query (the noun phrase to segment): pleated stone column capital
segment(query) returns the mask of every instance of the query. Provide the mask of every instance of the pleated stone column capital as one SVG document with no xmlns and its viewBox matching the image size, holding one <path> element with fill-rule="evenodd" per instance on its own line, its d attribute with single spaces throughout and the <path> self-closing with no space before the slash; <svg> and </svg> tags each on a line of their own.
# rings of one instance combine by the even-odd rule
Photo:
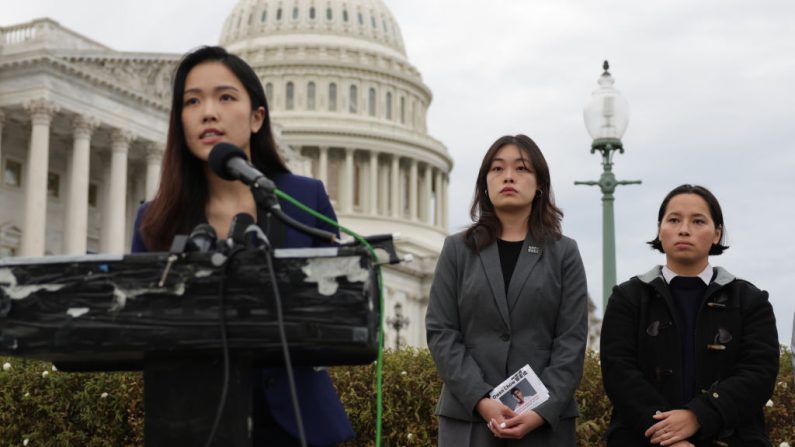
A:
<svg viewBox="0 0 795 447">
<path fill-rule="evenodd" d="M 86 253 L 87 237 L 88 201 L 90 163 L 90 140 L 94 131 L 98 126 L 98 122 L 95 118 L 78 115 L 73 118 L 72 123 L 74 140 L 69 181 L 69 201 L 66 210 L 64 241 L 64 253 L 70 255 L 82 255 Z"/>
<path fill-rule="evenodd" d="M 30 113 L 32 125 L 30 143 L 23 181 L 25 194 L 25 217 L 21 248 L 21 256 L 42 256 L 45 252 L 47 185 L 49 151 L 50 125 L 59 108 L 56 104 L 46 99 L 41 98 L 30 101 L 25 104 L 25 109 Z"/>
<path fill-rule="evenodd" d="M 72 121 L 73 134 L 75 138 L 90 138 L 95 130 L 100 125 L 96 118 L 84 115 L 76 115 Z"/>
</svg>

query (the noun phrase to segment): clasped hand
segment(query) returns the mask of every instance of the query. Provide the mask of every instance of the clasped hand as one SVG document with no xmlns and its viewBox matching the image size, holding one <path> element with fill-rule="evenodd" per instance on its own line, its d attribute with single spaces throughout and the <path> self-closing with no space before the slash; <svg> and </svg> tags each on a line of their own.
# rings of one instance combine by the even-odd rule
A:
<svg viewBox="0 0 795 447">
<path fill-rule="evenodd" d="M 652 417 L 659 421 L 644 432 L 645 437 L 649 437 L 652 444 L 659 444 L 663 446 L 685 447 L 694 445 L 686 440 L 699 430 L 700 425 L 696 416 L 692 411 L 684 409 L 678 409 L 665 412 L 659 412 Z"/>
<path fill-rule="evenodd" d="M 530 432 L 541 426 L 544 422 L 543 418 L 534 411 L 518 414 L 495 399 L 485 398 L 479 401 L 476 409 L 486 422 L 493 435 L 500 438 L 520 439 Z"/>
</svg>

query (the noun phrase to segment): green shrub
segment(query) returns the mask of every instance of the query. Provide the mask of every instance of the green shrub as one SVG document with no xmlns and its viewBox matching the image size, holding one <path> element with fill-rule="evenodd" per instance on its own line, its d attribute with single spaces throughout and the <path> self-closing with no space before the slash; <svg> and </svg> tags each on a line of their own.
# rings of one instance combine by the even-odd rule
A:
<svg viewBox="0 0 795 447">
<path fill-rule="evenodd" d="M 139 446 L 143 444 L 143 381 L 140 373 L 67 373 L 56 371 L 48 363 L 12 358 L 0 358 L 0 363 L 10 363 L 10 370 L 0 369 L 0 446 L 21 445 L 26 438 L 32 446 Z M 382 445 L 390 447 L 435 445 L 437 428 L 434 405 L 442 387 L 428 350 L 405 349 L 385 352 L 384 373 L 384 404 Z M 358 436 L 357 440 L 347 443 L 345 447 L 373 446 L 375 435 L 375 366 L 331 367 L 330 372 Z M 609 420 L 611 408 L 601 384 L 598 354 L 589 351 L 586 357 L 583 378 L 577 393 L 581 416 L 576 424 L 579 446 L 603 446 L 601 437 Z M 791 354 L 782 348 L 781 366 L 774 394 L 765 410 L 768 428 L 774 447 L 785 441 L 795 446 L 795 385 L 792 373 Z"/>
<path fill-rule="evenodd" d="M 143 382 L 140 374 L 128 373 L 67 373 L 54 370 L 49 363 L 12 358 L 0 358 L 0 362 L 9 364 L 11 369 L 0 371 L 0 441 L 1 445 L 22 445 L 25 439 L 29 439 L 29 445 L 74 446 L 131 446 L 143 444 Z"/>
<path fill-rule="evenodd" d="M 434 415 L 436 401 L 442 384 L 436 373 L 434 365 L 427 350 L 408 350 L 389 351 L 385 354 L 384 371 L 384 412 L 382 445 L 391 447 L 408 446 L 431 446 L 436 444 L 437 421 Z M 355 441 L 347 443 L 344 447 L 362 447 L 374 445 L 375 431 L 375 395 L 374 366 L 362 367 L 338 367 L 330 369 L 333 379 L 358 435 Z M 602 437 L 609 422 L 612 408 L 602 385 L 598 353 L 589 351 L 586 355 L 582 380 L 576 394 L 581 415 L 577 422 L 577 433 L 578 445 L 582 447 L 605 446 Z M 785 441 L 795 447 L 795 385 L 792 373 L 791 353 L 782 348 L 781 365 L 776 388 L 769 404 L 765 409 L 767 427 L 774 447 Z"/>
</svg>

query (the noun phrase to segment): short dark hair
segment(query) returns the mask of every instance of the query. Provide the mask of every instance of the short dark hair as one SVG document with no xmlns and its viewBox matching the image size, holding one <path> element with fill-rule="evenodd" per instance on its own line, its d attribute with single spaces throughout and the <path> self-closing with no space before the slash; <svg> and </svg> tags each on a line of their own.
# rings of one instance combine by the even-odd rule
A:
<svg viewBox="0 0 795 447">
<path fill-rule="evenodd" d="M 711 216 L 716 228 L 721 230 L 721 237 L 718 244 L 713 244 L 710 249 L 709 255 L 719 255 L 730 246 L 726 245 L 726 231 L 722 211 L 719 202 L 712 192 L 700 185 L 683 184 L 670 191 L 664 199 L 658 211 L 658 231 L 661 224 L 669 202 L 674 197 L 681 194 L 695 194 L 704 199 L 708 206 Z M 659 232 L 652 241 L 647 242 L 652 248 L 665 253 L 660 240 Z"/>
<path fill-rule="evenodd" d="M 493 143 L 484 156 L 476 181 L 474 197 L 470 210 L 470 215 L 474 223 L 466 230 L 465 237 L 466 244 L 476 252 L 496 241 L 501 230 L 501 224 L 497 216 L 493 205 L 487 194 L 487 176 L 492 163 L 498 152 L 502 147 L 512 144 L 520 148 L 528 157 L 536 176 L 537 187 L 540 191 L 533 200 L 531 213 L 528 217 L 528 224 L 529 230 L 535 240 L 540 243 L 550 239 L 559 239 L 561 235 L 561 221 L 564 213 L 555 205 L 548 165 L 540 149 L 532 139 L 525 135 L 520 134 L 515 136 L 507 135 L 499 138 Z"/>
<path fill-rule="evenodd" d="M 207 181 L 203 162 L 191 153 L 186 142 L 182 122 L 183 99 L 186 79 L 193 68 L 205 62 L 217 62 L 222 64 L 234 74 L 244 87 L 250 99 L 252 112 L 264 107 L 264 120 L 259 130 L 250 136 L 251 164 L 270 178 L 289 171 L 277 150 L 271 127 L 268 104 L 262 84 L 253 69 L 241 58 L 218 46 L 204 46 L 187 53 L 175 69 L 172 85 L 172 102 L 167 140 L 162 163 L 160 186 L 146 213 L 140 226 L 140 231 L 148 250 L 155 251 L 167 250 L 174 236 L 181 233 L 187 233 L 204 219 L 204 210 L 208 195 Z"/>
</svg>

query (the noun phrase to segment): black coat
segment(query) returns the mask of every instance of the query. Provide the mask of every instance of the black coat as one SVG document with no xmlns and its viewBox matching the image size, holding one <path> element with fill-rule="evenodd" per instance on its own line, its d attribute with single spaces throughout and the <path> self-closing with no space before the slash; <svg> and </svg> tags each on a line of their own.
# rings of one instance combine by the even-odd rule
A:
<svg viewBox="0 0 795 447">
<path fill-rule="evenodd" d="M 779 346 L 774 314 L 767 293 L 717 267 L 717 274 L 707 289 L 696 319 L 695 348 L 696 355 L 694 376 L 699 393 L 683 406 L 696 414 L 701 428 L 689 441 L 699 446 L 725 445 L 730 446 L 771 446 L 764 429 L 763 407 L 772 394 L 778 370 Z M 615 287 L 606 309 L 601 333 L 601 365 L 605 389 L 615 409 L 606 435 L 609 447 L 649 445 L 642 433 L 657 422 L 652 417 L 656 412 L 677 409 L 672 403 L 680 400 L 683 392 L 683 373 L 682 344 L 678 329 L 682 325 L 675 310 L 670 290 L 662 276 L 660 266 Z"/>
</svg>

